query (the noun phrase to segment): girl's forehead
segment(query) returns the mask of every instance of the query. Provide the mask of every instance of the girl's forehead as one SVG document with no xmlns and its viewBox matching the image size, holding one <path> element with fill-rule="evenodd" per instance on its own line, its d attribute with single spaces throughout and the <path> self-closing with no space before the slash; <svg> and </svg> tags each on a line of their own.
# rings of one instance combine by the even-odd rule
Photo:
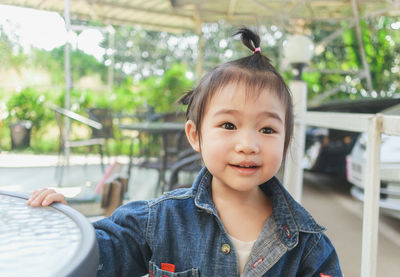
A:
<svg viewBox="0 0 400 277">
<path fill-rule="evenodd" d="M 223 111 L 236 111 L 247 115 L 256 116 L 268 112 L 272 112 L 278 115 L 283 121 L 285 118 L 285 113 L 286 107 L 276 93 L 271 91 L 266 88 L 259 91 L 254 91 L 248 90 L 242 86 L 228 85 L 213 93 L 205 107 L 205 114 L 212 117 L 214 115 L 219 114 Z"/>
<path fill-rule="evenodd" d="M 248 103 L 256 101 L 276 101 L 280 102 L 276 91 L 269 87 L 260 88 L 255 86 L 247 86 L 241 83 L 230 83 L 221 87 L 214 92 L 209 99 L 209 103 L 220 100 L 228 103 L 231 102 L 235 102 L 240 101 L 244 103 Z"/>
</svg>

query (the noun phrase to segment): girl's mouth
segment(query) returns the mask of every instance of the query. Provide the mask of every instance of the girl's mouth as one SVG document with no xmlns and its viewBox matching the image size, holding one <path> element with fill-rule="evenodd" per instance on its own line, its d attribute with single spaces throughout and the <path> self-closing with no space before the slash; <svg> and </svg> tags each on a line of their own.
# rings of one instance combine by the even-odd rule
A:
<svg viewBox="0 0 400 277">
<path fill-rule="evenodd" d="M 257 163 L 253 162 L 242 162 L 240 163 L 234 164 L 230 164 L 231 166 L 239 168 L 257 168 L 260 166 Z"/>
<path fill-rule="evenodd" d="M 254 163 L 243 163 L 239 164 L 230 164 L 231 167 L 237 172 L 242 175 L 250 175 L 256 172 L 260 167 L 260 166 Z"/>
<path fill-rule="evenodd" d="M 236 165 L 232 164 L 231 166 L 239 168 L 256 168 L 259 166 L 255 165 Z"/>
</svg>

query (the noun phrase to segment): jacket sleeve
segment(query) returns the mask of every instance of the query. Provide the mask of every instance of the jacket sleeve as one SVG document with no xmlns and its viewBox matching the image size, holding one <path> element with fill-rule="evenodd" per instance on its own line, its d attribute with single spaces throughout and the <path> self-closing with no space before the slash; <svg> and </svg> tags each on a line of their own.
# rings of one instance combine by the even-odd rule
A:
<svg viewBox="0 0 400 277">
<path fill-rule="evenodd" d="M 322 276 L 341 277 L 343 276 L 341 270 L 338 256 L 334 247 L 328 237 L 324 233 L 314 234 L 312 239 L 310 239 L 309 243 L 310 244 L 306 247 L 308 251 L 306 251 L 301 263 L 301 276 L 318 277 Z"/>
<path fill-rule="evenodd" d="M 149 207 L 147 202 L 140 201 L 127 204 L 119 208 L 108 218 L 103 219 L 93 223 L 96 233 L 97 240 L 99 248 L 99 264 L 97 276 L 108 276 L 106 277 L 116 276 L 120 277 L 127 276 L 142 276 L 148 273 L 148 262 L 151 256 L 151 251 L 147 241 L 147 227 L 149 216 Z"/>
</svg>

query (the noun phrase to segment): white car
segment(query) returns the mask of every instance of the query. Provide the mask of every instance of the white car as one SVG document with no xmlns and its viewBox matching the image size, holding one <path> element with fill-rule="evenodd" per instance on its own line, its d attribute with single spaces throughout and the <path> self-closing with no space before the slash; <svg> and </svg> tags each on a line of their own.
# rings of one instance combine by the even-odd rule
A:
<svg viewBox="0 0 400 277">
<path fill-rule="evenodd" d="M 381 164 L 380 169 L 381 178 L 380 201 L 380 207 L 386 211 L 400 219 L 400 136 L 390 136 L 382 134 L 381 153 Z M 362 201 L 365 181 L 364 173 L 366 169 L 366 150 L 367 134 L 364 133 L 360 135 L 350 153 L 346 159 L 347 179 L 353 186 L 351 190 L 352 195 Z M 400 114 L 400 106 L 396 104 L 396 106 L 384 111 L 385 114 Z"/>
</svg>

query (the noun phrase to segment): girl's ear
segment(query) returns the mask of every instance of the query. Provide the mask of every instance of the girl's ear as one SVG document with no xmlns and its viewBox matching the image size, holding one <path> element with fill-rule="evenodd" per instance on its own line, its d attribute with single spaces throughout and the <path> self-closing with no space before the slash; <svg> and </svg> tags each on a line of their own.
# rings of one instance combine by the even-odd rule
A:
<svg viewBox="0 0 400 277">
<path fill-rule="evenodd" d="M 186 135 L 188 140 L 192 147 L 195 151 L 200 152 L 200 148 L 199 141 L 198 133 L 195 125 L 193 121 L 192 120 L 188 120 L 186 123 L 185 128 Z"/>
</svg>

